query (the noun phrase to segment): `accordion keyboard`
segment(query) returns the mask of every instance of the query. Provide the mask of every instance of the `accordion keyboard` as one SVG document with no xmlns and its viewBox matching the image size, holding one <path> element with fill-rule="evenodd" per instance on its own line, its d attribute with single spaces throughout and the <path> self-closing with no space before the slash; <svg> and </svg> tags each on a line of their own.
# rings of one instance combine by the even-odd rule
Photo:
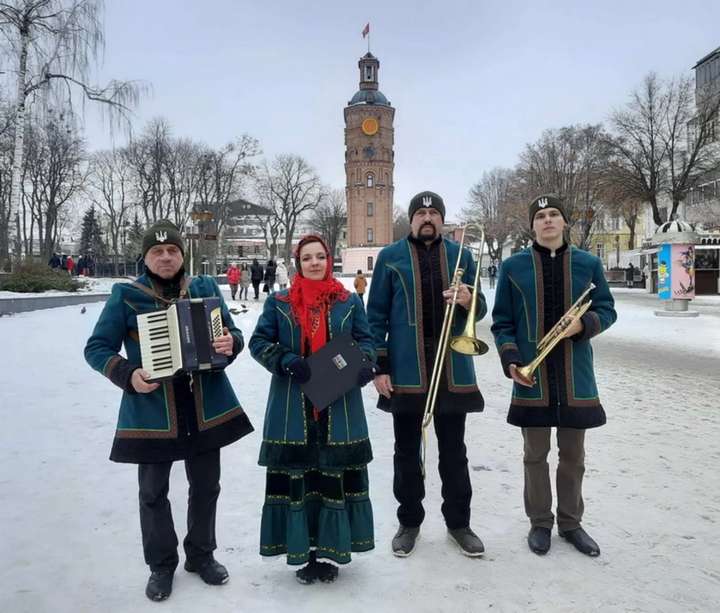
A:
<svg viewBox="0 0 720 613">
<path fill-rule="evenodd" d="M 170 307 L 167 311 L 158 311 L 137 316 L 140 349 L 143 368 L 149 372 L 152 380 L 173 376 L 182 366 L 182 358 L 180 354 L 179 339 L 177 332 L 177 326 L 174 308 Z"/>
</svg>

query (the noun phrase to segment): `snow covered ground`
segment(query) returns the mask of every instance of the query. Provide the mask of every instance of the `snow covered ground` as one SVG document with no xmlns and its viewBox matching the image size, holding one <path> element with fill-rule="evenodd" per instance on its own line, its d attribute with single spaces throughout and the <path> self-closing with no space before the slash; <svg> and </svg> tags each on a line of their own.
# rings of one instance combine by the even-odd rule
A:
<svg viewBox="0 0 720 613">
<path fill-rule="evenodd" d="M 147 573 L 140 544 L 136 468 L 107 461 L 121 392 L 86 366 L 81 352 L 103 305 L 89 303 L 85 314 L 76 306 L 20 314 L 0 320 L 0 417 L 3 424 L 0 449 L 2 552 L 0 559 L 0 610 L 4 613 L 158 611 L 188 612 L 209 611 L 405 611 L 414 613 L 444 611 L 659 612 L 718 611 L 720 568 L 717 552 L 720 523 L 720 418 L 717 405 L 720 386 L 720 301 L 713 297 L 698 301 L 702 315 L 696 319 L 660 319 L 651 314 L 658 301 L 637 291 L 616 291 L 619 322 L 594 342 L 597 376 L 609 424 L 587 434 L 584 526 L 603 548 L 599 559 L 586 558 L 554 535 L 551 553 L 542 558 L 529 553 L 525 541 L 528 528 L 522 505 L 522 445 L 519 431 L 504 422 L 511 387 L 501 372 L 495 351 L 476 360 L 476 370 L 486 401 L 486 412 L 469 416 L 466 436 L 474 490 L 472 526 L 486 544 L 484 559 L 466 559 L 447 542 L 440 511 L 440 488 L 434 443 L 428 454 L 427 516 L 416 552 L 408 559 L 393 558 L 388 547 L 396 526 L 392 481 L 393 436 L 390 417 L 374 408 L 377 395 L 370 385 L 364 391 L 375 457 L 370 470 L 376 529 L 376 551 L 354 557 L 334 585 L 299 586 L 282 557 L 264 561 L 258 554 L 260 508 L 263 500 L 264 470 L 256 465 L 269 375 L 244 352 L 227 371 L 257 431 L 223 451 L 223 487 L 218 510 L 218 559 L 227 565 L 232 577 L 228 585 L 211 588 L 179 568 L 172 598 L 162 605 L 149 602 L 143 594 Z M 186 485 L 183 467 L 174 467 L 170 494 L 179 538 L 184 536 Z M 248 339 L 262 304 L 249 301 L 250 311 L 234 318 Z M 481 338 L 491 341 L 487 318 L 478 328 Z"/>
</svg>

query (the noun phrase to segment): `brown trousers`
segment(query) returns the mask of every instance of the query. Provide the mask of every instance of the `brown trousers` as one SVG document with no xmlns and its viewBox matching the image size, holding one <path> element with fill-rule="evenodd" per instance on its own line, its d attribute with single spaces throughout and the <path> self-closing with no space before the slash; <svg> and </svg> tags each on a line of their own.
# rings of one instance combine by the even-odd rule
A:
<svg viewBox="0 0 720 613">
<path fill-rule="evenodd" d="M 580 526 L 584 509 L 582 494 L 582 481 L 585 470 L 584 461 L 584 440 L 585 430 L 568 428 L 557 428 L 557 441 L 559 452 L 559 458 L 556 476 L 557 506 L 557 517 L 558 529 L 562 532 L 571 530 Z M 552 512 L 552 492 L 547 457 L 550 450 L 551 427 L 534 427 L 522 429 L 524 444 L 524 501 L 526 513 L 533 527 L 544 527 L 552 530 L 555 517 Z"/>
</svg>

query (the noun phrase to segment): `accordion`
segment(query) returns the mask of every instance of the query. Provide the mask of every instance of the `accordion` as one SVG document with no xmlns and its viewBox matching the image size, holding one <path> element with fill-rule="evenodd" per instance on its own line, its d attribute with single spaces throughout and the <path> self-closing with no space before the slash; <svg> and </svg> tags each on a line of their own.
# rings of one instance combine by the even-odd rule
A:
<svg viewBox="0 0 720 613">
<path fill-rule="evenodd" d="M 193 372 L 225 367 L 229 361 L 227 357 L 214 351 L 213 340 L 223 335 L 223 327 L 219 296 L 194 299 L 181 299 L 169 306 L 168 310 L 161 310 L 137 315 L 139 342 L 143 369 L 150 373 L 150 382 L 171 378 L 180 372 Z"/>
</svg>

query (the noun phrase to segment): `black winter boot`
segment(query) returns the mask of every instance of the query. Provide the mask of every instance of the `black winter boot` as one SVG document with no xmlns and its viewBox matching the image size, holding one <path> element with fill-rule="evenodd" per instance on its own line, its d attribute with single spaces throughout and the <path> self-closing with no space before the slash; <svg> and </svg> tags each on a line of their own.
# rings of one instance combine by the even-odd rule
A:
<svg viewBox="0 0 720 613">
<path fill-rule="evenodd" d="M 167 599 L 171 595 L 174 575 L 174 570 L 157 570 L 151 572 L 145 591 L 147 597 L 153 601 L 162 601 Z"/>
<path fill-rule="evenodd" d="M 400 557 L 407 557 L 413 553 L 419 535 L 420 529 L 419 527 L 407 527 L 400 525 L 392 541 L 392 550 L 394 555 Z"/>
<path fill-rule="evenodd" d="M 550 550 L 551 542 L 551 530 L 543 527 L 536 526 L 531 528 L 527 538 L 528 545 L 531 551 L 539 555 L 545 555 Z"/>
</svg>

